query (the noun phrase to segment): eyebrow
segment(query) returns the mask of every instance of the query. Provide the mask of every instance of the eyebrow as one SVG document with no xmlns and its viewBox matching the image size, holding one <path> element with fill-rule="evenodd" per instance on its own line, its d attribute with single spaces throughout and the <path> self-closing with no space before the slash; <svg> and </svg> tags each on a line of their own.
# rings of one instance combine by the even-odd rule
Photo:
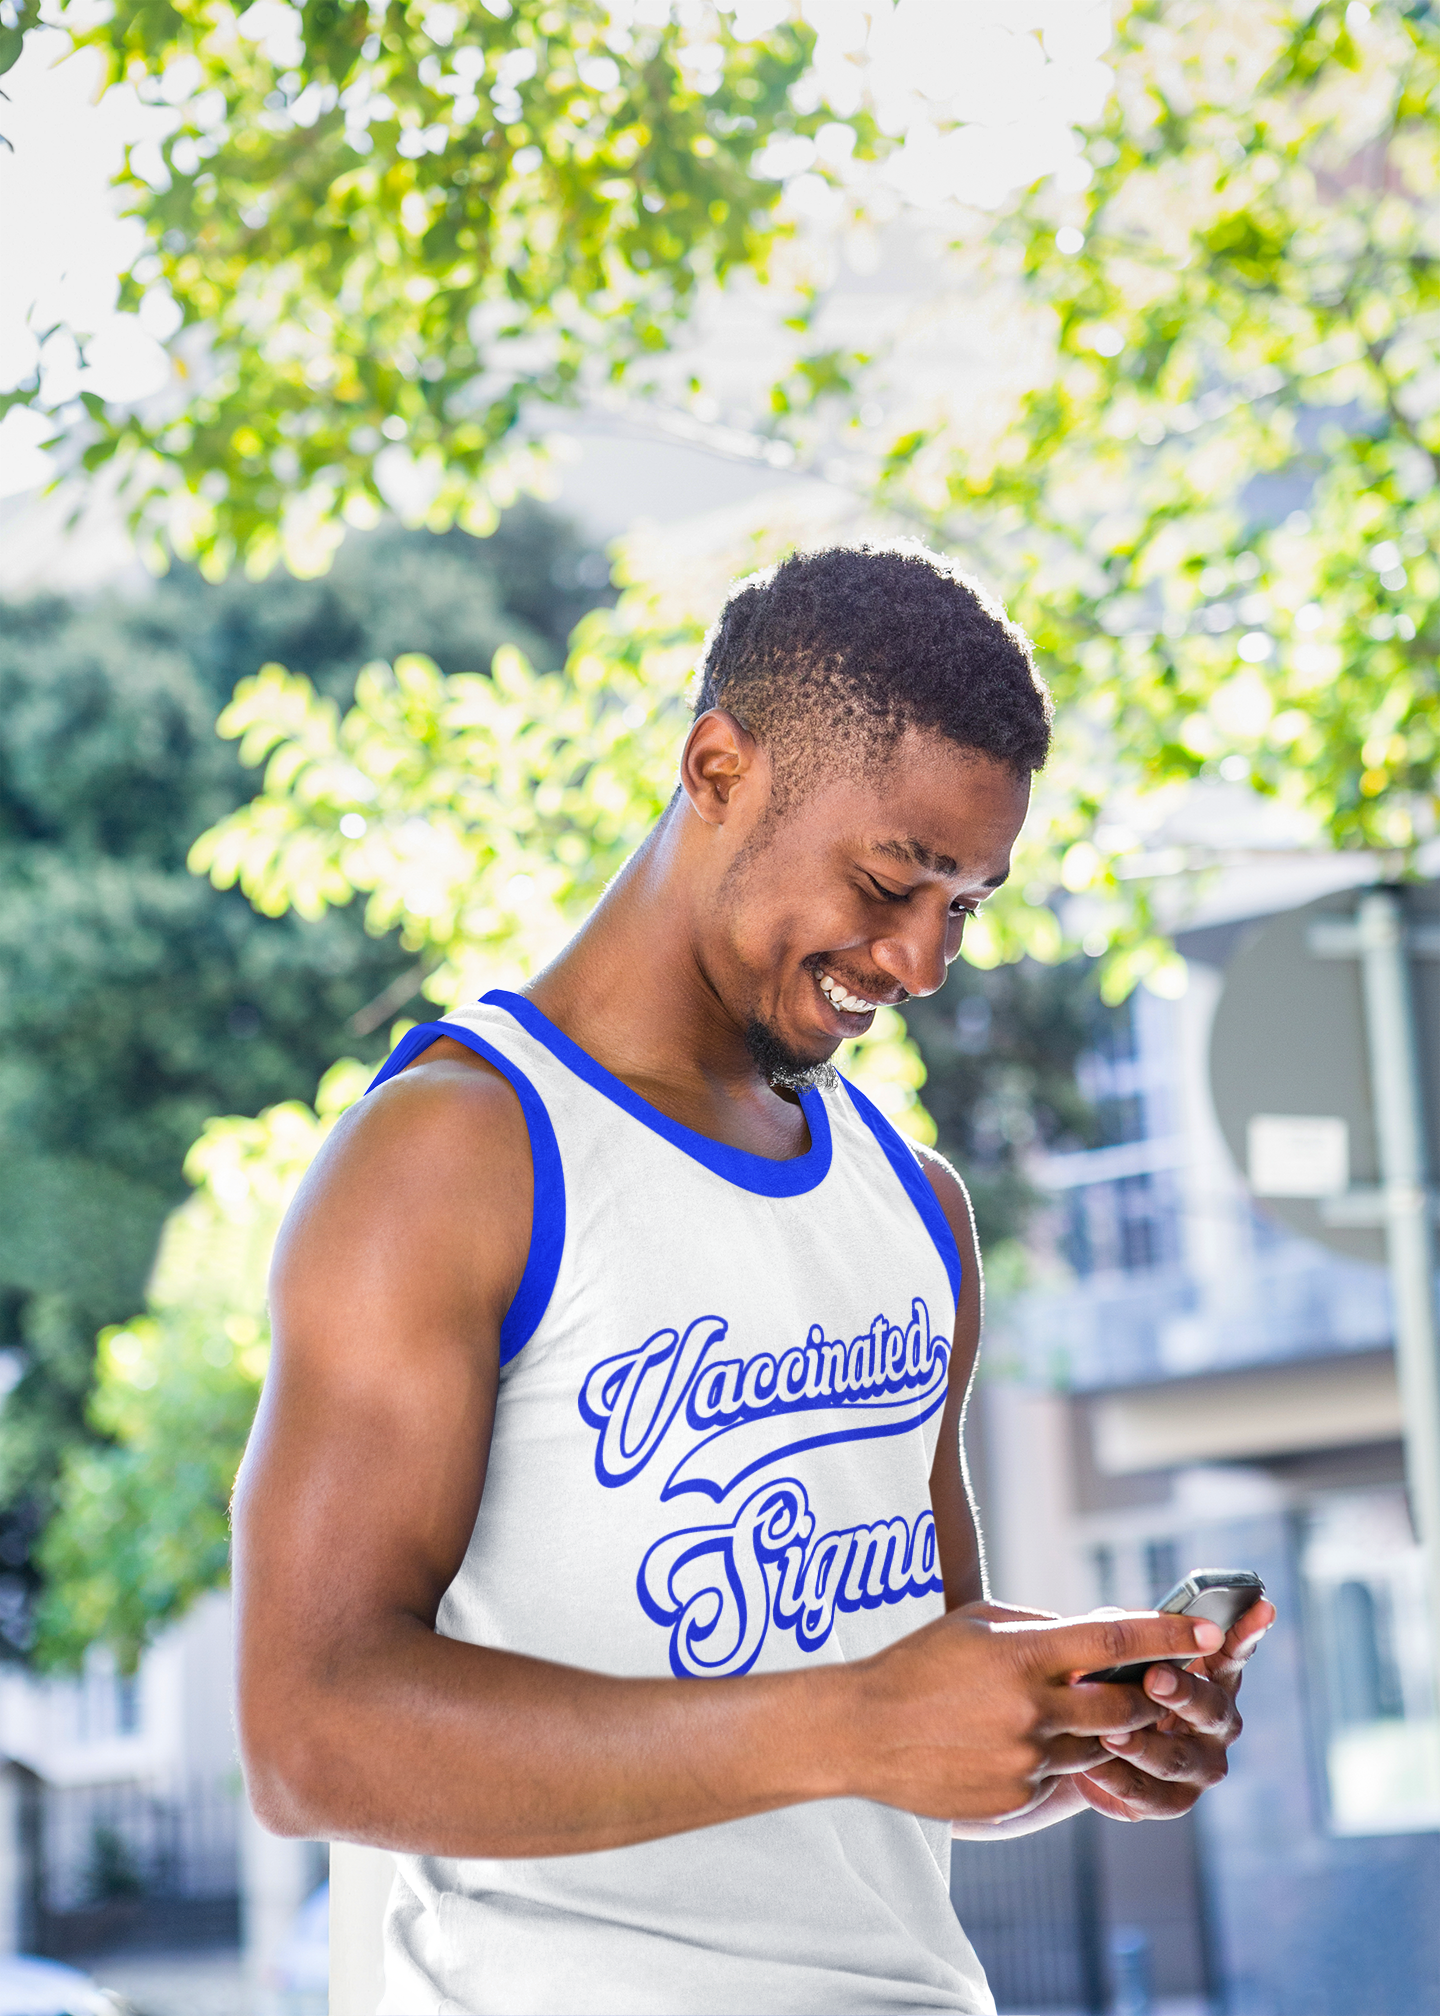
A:
<svg viewBox="0 0 1440 2016">
<path fill-rule="evenodd" d="M 880 840 L 872 843 L 874 851 L 908 865 L 918 866 L 932 873 L 943 876 L 956 876 L 959 871 L 958 863 L 947 854 L 937 853 L 915 838 L 911 837 L 904 840 Z M 1008 871 L 988 879 L 982 886 L 988 889 L 1000 888 L 1008 879 Z"/>
<path fill-rule="evenodd" d="M 873 843 L 875 851 L 907 864 L 919 866 L 933 873 L 952 876 L 958 873 L 958 865 L 953 858 L 945 854 L 937 854 L 914 837 L 904 840 L 880 840 Z"/>
</svg>

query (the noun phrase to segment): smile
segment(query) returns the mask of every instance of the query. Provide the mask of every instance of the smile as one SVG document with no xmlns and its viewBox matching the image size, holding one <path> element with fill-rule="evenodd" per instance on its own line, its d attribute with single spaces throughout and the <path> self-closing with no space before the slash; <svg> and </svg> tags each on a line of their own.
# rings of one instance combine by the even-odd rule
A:
<svg viewBox="0 0 1440 2016">
<path fill-rule="evenodd" d="M 873 1013 L 883 1004 L 853 995 L 821 968 L 817 974 L 819 986 L 834 1007 L 845 1013 L 858 1015 Z"/>
</svg>

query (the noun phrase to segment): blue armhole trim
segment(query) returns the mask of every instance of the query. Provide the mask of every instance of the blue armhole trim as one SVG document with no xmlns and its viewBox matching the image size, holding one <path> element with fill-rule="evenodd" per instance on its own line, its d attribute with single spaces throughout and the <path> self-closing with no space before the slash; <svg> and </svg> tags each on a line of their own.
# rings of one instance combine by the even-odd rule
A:
<svg viewBox="0 0 1440 2016">
<path fill-rule="evenodd" d="M 503 1366 L 516 1356 L 534 1334 L 544 1316 L 554 1290 L 564 1249 L 566 1213 L 563 1167 L 553 1126 L 543 1101 L 528 1077 L 499 1051 L 464 1026 L 441 1021 L 418 1026 L 407 1032 L 366 1090 L 371 1091 L 395 1075 L 438 1039 L 445 1036 L 467 1047 L 497 1070 L 516 1092 L 528 1130 L 533 1166 L 533 1212 L 529 1251 L 521 1282 L 500 1329 L 500 1360 Z"/>
<path fill-rule="evenodd" d="M 958 1245 L 947 1217 L 913 1150 L 873 1103 L 850 1081 L 842 1077 L 841 1081 L 861 1118 L 869 1128 L 914 1204 L 944 1264 L 954 1297 L 958 1303 L 963 1271 Z"/>
</svg>

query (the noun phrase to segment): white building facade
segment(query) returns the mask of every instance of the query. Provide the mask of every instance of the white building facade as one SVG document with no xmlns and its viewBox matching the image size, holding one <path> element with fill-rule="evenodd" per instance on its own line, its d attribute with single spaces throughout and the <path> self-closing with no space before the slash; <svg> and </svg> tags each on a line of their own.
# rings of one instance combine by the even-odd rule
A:
<svg viewBox="0 0 1440 2016">
<path fill-rule="evenodd" d="M 1153 1989 L 1238 2016 L 1402 2016 L 1435 2006 L 1440 1973 L 1440 1742 L 1422 1567 L 1407 1496 L 1387 1272 L 1288 1233 L 1254 1201 L 1219 1129 L 1208 1081 L 1209 1038 L 1228 960 L 1265 917 L 1374 874 L 1374 863 L 1312 857 L 1253 861 L 1222 877 L 1180 943 L 1190 982 L 1178 1001 L 1136 994 L 1122 1038 L 1085 1060 L 1086 1091 L 1114 1123 L 1106 1147 L 1038 1160 L 1031 1176 L 1048 1195 L 1038 1241 L 1042 1282 L 994 1316 L 972 1438 L 997 1597 L 1073 1612 L 1103 1602 L 1146 1607 L 1195 1565 L 1259 1568 L 1281 1616 L 1245 1677 L 1245 1731 L 1228 1779 L 1179 1827 L 1096 1830 L 1095 1906 L 1112 1943 L 1144 1945 Z M 1304 1014 L 1304 1002 L 1275 1002 L 1276 1014 Z"/>
</svg>

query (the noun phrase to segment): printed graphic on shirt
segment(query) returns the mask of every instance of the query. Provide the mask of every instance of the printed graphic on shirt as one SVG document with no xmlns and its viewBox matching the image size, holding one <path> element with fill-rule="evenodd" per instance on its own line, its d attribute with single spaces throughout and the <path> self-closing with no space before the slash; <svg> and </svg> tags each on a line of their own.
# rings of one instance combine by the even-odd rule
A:
<svg viewBox="0 0 1440 2016">
<path fill-rule="evenodd" d="M 838 1611 L 873 1607 L 942 1590 L 933 1518 L 927 1506 L 909 1519 L 899 1514 L 876 1524 L 820 1533 L 805 1487 L 794 1477 L 755 1479 L 811 1449 L 915 1431 L 944 1402 L 951 1347 L 931 1330 L 927 1305 L 917 1297 L 904 1326 L 877 1315 L 867 1331 L 849 1340 L 829 1339 L 813 1324 L 804 1343 L 777 1357 L 768 1351 L 736 1356 L 722 1316 L 699 1316 L 683 1330 L 665 1329 L 591 1369 L 580 1392 L 580 1413 L 596 1432 L 595 1475 L 607 1489 L 624 1488 L 655 1460 L 672 1464 L 659 1493 L 663 1502 L 696 1493 L 722 1511 L 743 1484 L 751 1487 L 732 1516 L 683 1528 L 656 1540 L 641 1563 L 636 1589 L 646 1614 L 670 1631 L 670 1663 L 677 1675 L 728 1675 L 750 1670 L 773 1622 L 808 1652 L 825 1644 Z"/>
<path fill-rule="evenodd" d="M 802 1650 L 815 1651 L 829 1638 L 837 1610 L 869 1609 L 942 1590 L 933 1514 L 926 1507 L 911 1524 L 901 1517 L 814 1537 L 816 1524 L 803 1484 L 791 1477 L 765 1484 L 743 1503 L 733 1523 L 680 1531 L 652 1545 L 644 1558 L 637 1583 L 642 1607 L 657 1623 L 671 1626 L 670 1663 L 677 1676 L 742 1674 L 755 1663 L 771 1622 L 793 1632 Z"/>
</svg>

